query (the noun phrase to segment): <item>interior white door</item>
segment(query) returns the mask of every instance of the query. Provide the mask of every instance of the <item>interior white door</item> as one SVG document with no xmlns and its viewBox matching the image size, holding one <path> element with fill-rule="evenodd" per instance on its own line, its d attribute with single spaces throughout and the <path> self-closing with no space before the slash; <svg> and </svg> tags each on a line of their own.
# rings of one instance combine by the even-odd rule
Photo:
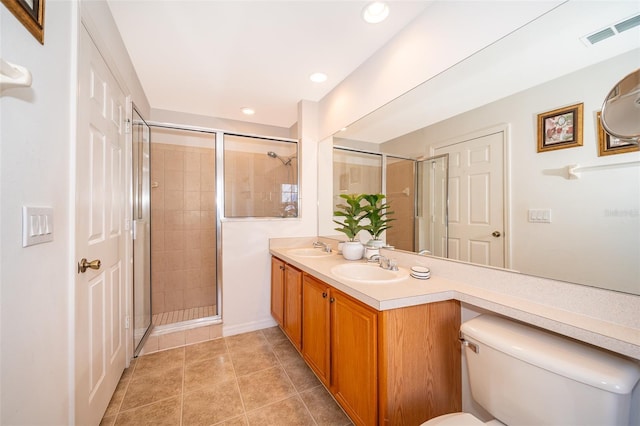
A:
<svg viewBox="0 0 640 426">
<path fill-rule="evenodd" d="M 501 131 L 457 143 L 436 148 L 435 155 L 449 153 L 449 199 L 448 258 L 490 266 L 505 267 L 504 204 L 504 133 Z"/>
<path fill-rule="evenodd" d="M 80 33 L 80 44 L 78 78 L 78 93 L 76 215 L 76 255 L 79 260 L 100 261 L 99 269 L 97 262 L 82 272 L 79 266 L 76 280 L 75 325 L 75 424 L 98 425 L 124 369 L 126 358 L 124 320 L 124 214 L 125 186 L 124 151 L 125 137 L 124 132 L 125 96 L 86 30 L 82 27 Z"/>
</svg>

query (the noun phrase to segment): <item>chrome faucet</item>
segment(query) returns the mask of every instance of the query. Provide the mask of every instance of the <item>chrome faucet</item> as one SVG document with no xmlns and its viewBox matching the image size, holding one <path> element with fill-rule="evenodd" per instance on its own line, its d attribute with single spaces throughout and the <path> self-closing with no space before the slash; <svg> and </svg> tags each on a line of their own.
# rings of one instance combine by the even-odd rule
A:
<svg viewBox="0 0 640 426">
<path fill-rule="evenodd" d="M 372 256 L 368 259 L 368 262 L 378 262 L 379 266 L 384 269 L 394 271 L 398 271 L 397 261 L 394 259 L 390 259 L 382 255 L 377 254 Z"/>
<path fill-rule="evenodd" d="M 330 253 L 332 250 L 330 245 L 323 242 L 318 241 L 314 241 L 316 242 L 313 242 L 313 247 L 316 248 L 322 248 L 324 252 Z"/>
</svg>

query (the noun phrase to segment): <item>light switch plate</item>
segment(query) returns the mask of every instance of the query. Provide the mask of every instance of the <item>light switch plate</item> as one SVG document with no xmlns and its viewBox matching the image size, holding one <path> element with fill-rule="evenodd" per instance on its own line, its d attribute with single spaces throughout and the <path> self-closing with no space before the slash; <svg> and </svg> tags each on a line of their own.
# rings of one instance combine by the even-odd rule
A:
<svg viewBox="0 0 640 426">
<path fill-rule="evenodd" d="M 551 223 L 551 209 L 529 209 L 528 212 L 528 221 L 532 223 Z"/>
<path fill-rule="evenodd" d="M 22 211 L 22 223 L 23 247 L 26 247 L 42 243 L 48 242 L 53 240 L 53 208 L 47 207 L 35 207 L 23 206 Z"/>
</svg>

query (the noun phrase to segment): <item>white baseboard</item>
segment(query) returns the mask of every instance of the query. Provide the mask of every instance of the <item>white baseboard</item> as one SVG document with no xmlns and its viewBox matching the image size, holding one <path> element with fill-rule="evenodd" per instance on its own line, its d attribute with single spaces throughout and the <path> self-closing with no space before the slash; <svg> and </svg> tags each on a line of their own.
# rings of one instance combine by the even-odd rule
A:
<svg viewBox="0 0 640 426">
<path fill-rule="evenodd" d="M 259 330 L 271 327 L 278 325 L 272 317 L 267 319 L 241 324 L 232 325 L 228 325 L 223 323 L 222 335 L 225 337 L 239 334 Z"/>
</svg>

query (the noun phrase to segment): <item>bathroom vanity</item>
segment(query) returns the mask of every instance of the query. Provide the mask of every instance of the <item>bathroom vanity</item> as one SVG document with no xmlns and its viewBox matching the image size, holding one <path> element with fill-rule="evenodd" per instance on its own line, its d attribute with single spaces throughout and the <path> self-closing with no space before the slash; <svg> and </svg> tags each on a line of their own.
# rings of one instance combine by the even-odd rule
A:
<svg viewBox="0 0 640 426">
<path fill-rule="evenodd" d="M 460 324 L 460 306 L 458 301 L 450 300 L 391 309 L 378 310 L 322 279 L 322 274 L 314 273 L 312 262 L 277 252 L 272 258 L 272 315 L 311 368 L 355 423 L 361 425 L 390 424 L 419 424 L 438 415 L 461 410 L 461 396 L 460 345 L 457 337 Z M 330 264 L 345 261 L 334 255 L 318 261 Z"/>
<path fill-rule="evenodd" d="M 390 283 L 371 283 L 345 280 L 335 273 L 344 265 L 366 265 L 364 261 L 345 261 L 340 255 L 314 252 L 309 237 L 271 240 L 272 270 L 272 304 L 273 316 L 313 370 L 356 424 L 418 424 L 437 415 L 461 410 L 462 365 L 458 330 L 465 311 L 490 312 L 561 334 L 627 357 L 635 362 L 640 361 L 640 335 L 637 314 L 640 298 L 619 293 L 446 260 L 383 249 L 380 253 L 397 260 L 402 269 L 418 265 L 431 268 L 431 279 L 421 280 L 409 277 Z"/>
</svg>

